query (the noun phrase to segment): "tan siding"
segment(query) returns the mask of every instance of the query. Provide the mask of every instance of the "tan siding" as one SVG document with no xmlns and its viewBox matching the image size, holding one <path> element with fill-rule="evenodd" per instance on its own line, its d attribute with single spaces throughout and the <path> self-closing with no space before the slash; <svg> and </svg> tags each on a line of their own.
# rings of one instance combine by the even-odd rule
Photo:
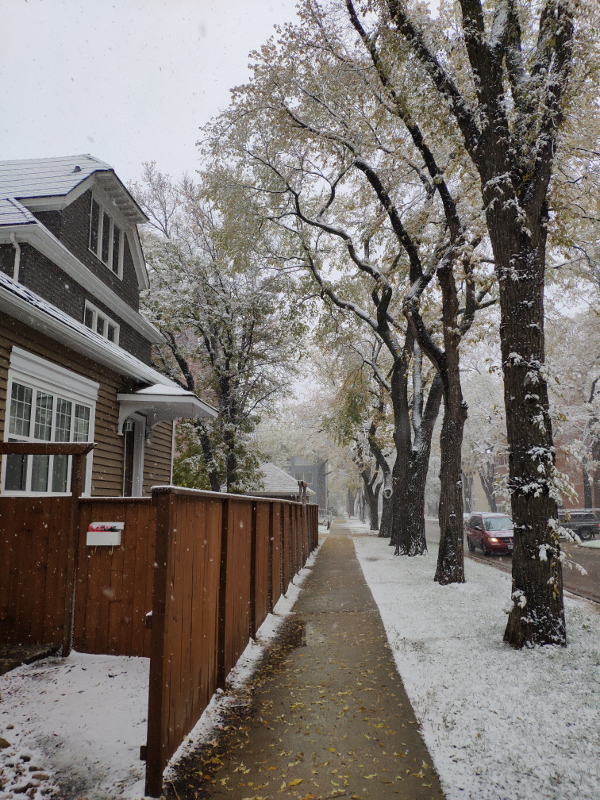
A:
<svg viewBox="0 0 600 800">
<path fill-rule="evenodd" d="M 171 477 L 171 455 L 173 422 L 162 422 L 155 427 L 151 441 L 146 444 L 144 465 L 143 488 L 143 494 L 150 494 L 152 485 L 169 485 Z"/>
<path fill-rule="evenodd" d="M 117 434 L 118 416 L 117 393 L 128 389 L 128 379 L 57 343 L 53 340 L 8 317 L 3 317 L 0 321 L 0 441 L 4 440 L 4 429 L 7 400 L 6 396 L 7 378 L 11 347 L 15 344 L 39 356 L 100 383 L 96 407 L 95 430 L 94 438 L 97 444 L 94 452 L 92 478 L 92 496 L 118 497 L 123 493 L 123 437 Z M 148 493 L 152 485 L 169 484 L 170 478 L 172 422 L 157 425 L 151 442 L 146 448 L 143 493 Z"/>
</svg>

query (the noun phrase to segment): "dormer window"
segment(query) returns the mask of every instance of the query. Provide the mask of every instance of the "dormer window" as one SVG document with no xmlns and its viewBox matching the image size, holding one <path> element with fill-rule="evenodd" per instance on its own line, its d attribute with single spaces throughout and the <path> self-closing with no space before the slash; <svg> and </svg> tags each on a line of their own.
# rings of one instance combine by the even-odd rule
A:
<svg viewBox="0 0 600 800">
<path fill-rule="evenodd" d="M 96 198 L 92 195 L 90 215 L 89 248 L 111 271 L 122 278 L 123 255 L 124 249 L 124 233 L 115 222 L 111 215 Z"/>
<path fill-rule="evenodd" d="M 96 332 L 101 336 L 111 342 L 118 345 L 119 341 L 119 325 L 86 300 L 84 315 L 84 322 L 85 326 Z"/>
</svg>

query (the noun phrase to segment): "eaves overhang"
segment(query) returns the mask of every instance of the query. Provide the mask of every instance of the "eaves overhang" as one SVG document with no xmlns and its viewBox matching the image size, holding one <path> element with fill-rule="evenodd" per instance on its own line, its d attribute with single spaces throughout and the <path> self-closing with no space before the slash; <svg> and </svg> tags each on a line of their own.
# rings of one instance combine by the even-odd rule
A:
<svg viewBox="0 0 600 800">
<path fill-rule="evenodd" d="M 31 291 L 0 271 L 0 311 L 20 321 L 39 332 L 119 374 L 146 384 L 159 384 L 179 388 L 173 382 L 153 368 L 113 343 L 105 339 Z"/>
<path fill-rule="evenodd" d="M 88 269 L 40 222 L 0 226 L 0 244 L 12 244 L 11 234 L 15 234 L 17 242 L 29 244 L 60 267 L 81 286 L 112 310 L 125 322 L 131 326 L 153 344 L 160 344 L 165 340 L 158 329 L 121 299 L 116 293 Z M 139 248 L 139 239 L 136 244 Z"/>
<path fill-rule="evenodd" d="M 218 412 L 210 405 L 201 400 L 192 393 L 177 386 L 167 386 L 160 384 L 156 384 L 131 393 L 121 393 L 117 395 L 117 399 L 120 404 L 118 430 L 122 434 L 124 422 L 134 413 L 141 413 L 145 415 L 147 420 L 147 427 L 153 429 L 159 422 L 181 419 L 215 418 Z"/>
</svg>

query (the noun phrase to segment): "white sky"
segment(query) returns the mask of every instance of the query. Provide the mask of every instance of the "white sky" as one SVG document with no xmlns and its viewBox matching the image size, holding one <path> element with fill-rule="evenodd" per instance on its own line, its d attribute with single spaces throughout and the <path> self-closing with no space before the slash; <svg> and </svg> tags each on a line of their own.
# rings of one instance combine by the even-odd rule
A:
<svg viewBox="0 0 600 800">
<path fill-rule="evenodd" d="M 89 153 L 111 164 L 123 181 L 139 178 L 143 161 L 155 160 L 160 169 L 177 177 L 196 168 L 198 128 L 229 103 L 229 88 L 248 80 L 248 52 L 259 47 L 273 32 L 273 25 L 295 20 L 295 0 L 85 0 L 0 0 L 2 43 L 0 47 L 0 159 L 34 158 Z"/>
</svg>

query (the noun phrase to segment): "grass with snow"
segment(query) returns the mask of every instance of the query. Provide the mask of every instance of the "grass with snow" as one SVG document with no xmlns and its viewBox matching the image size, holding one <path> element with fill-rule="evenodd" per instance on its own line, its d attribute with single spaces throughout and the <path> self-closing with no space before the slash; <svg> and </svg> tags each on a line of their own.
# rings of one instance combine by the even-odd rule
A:
<svg viewBox="0 0 600 800">
<path fill-rule="evenodd" d="M 354 535 L 356 553 L 381 614 L 398 669 L 422 727 L 422 731 L 449 800 L 539 800 L 546 797 L 555 800 L 597 800 L 600 796 L 600 616 L 598 609 L 582 601 L 566 600 L 568 648 L 547 647 L 516 651 L 502 643 L 510 590 L 510 576 L 486 565 L 469 560 L 466 564 L 467 583 L 443 587 L 433 582 L 437 547 L 430 544 L 430 555 L 414 558 L 393 557 L 386 539 Z M 353 533 L 359 533 L 360 525 L 353 524 Z"/>
</svg>

